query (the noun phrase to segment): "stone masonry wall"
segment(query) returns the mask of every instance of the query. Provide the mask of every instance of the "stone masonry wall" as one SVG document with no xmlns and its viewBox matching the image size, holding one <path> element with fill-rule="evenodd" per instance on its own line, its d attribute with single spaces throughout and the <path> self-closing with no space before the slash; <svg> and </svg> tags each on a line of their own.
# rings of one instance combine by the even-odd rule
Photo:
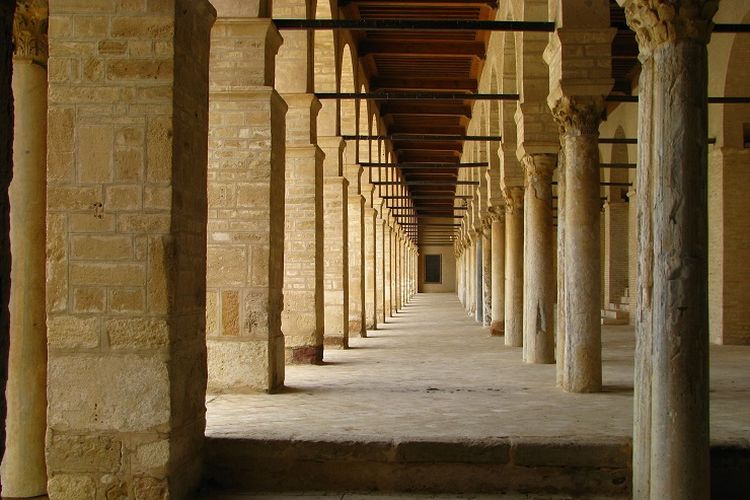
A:
<svg viewBox="0 0 750 500">
<path fill-rule="evenodd" d="M 50 1 L 50 19 L 47 247 L 47 301 L 49 352 L 47 460 L 49 476 L 50 499 L 184 497 L 198 484 L 205 422 L 205 257 L 207 124 L 209 33 L 216 14 L 207 1 L 177 0 L 143 4 L 102 0 L 95 2 Z"/>
</svg>

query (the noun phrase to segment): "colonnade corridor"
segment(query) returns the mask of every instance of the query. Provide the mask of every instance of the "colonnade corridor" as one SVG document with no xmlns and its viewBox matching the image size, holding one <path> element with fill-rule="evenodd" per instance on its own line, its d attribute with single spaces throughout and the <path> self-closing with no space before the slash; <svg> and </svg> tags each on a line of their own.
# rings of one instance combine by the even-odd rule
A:
<svg viewBox="0 0 750 500">
<path fill-rule="evenodd" d="M 271 395 L 226 395 L 208 397 L 206 485 L 222 491 L 382 491 L 450 493 L 521 491 L 628 497 L 632 426 L 634 330 L 629 326 L 603 326 L 603 392 L 591 394 L 566 393 L 555 387 L 555 366 L 523 363 L 520 348 L 505 346 L 504 341 L 469 317 L 453 293 L 421 293 L 365 338 L 352 338 L 348 350 L 325 350 L 325 365 L 288 365 L 285 391 Z M 711 346 L 711 432 L 714 457 L 712 473 L 717 480 L 733 475 L 731 450 L 750 443 L 750 374 L 745 365 L 750 346 Z"/>
</svg>

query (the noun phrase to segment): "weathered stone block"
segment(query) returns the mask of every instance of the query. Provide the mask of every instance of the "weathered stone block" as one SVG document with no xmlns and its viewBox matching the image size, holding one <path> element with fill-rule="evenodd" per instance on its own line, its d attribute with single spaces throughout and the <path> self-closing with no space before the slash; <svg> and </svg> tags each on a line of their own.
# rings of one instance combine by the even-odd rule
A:
<svg viewBox="0 0 750 500">
<path fill-rule="evenodd" d="M 98 347 L 100 338 L 99 331 L 100 320 L 95 317 L 84 318 L 75 316 L 55 316 L 48 319 L 47 326 L 47 334 L 49 347 L 52 349 L 59 348 L 65 349 L 82 348 L 94 348 Z"/>
<path fill-rule="evenodd" d="M 100 436 L 54 435 L 49 440 L 47 452 L 47 460 L 49 469 L 53 471 L 80 472 L 116 472 L 121 467 L 122 455 L 122 443 L 110 437 Z"/>
</svg>

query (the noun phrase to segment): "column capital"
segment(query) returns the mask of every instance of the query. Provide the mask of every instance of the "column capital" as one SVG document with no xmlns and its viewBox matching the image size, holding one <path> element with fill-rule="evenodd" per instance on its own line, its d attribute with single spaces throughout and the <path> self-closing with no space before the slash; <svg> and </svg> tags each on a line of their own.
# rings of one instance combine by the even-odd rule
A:
<svg viewBox="0 0 750 500">
<path fill-rule="evenodd" d="M 553 172 L 556 167 L 557 155 L 546 154 L 525 155 L 522 161 L 526 177 L 526 186 L 527 192 L 532 189 L 537 197 L 542 197 L 547 198 L 552 196 L 552 176 Z"/>
<path fill-rule="evenodd" d="M 604 96 L 563 96 L 554 103 L 551 107 L 553 115 L 560 126 L 563 134 L 572 135 L 598 135 L 598 129 L 603 117 L 604 109 Z"/>
<path fill-rule="evenodd" d="M 627 23 L 635 33 L 642 56 L 650 56 L 654 49 L 663 43 L 679 40 L 693 40 L 704 44 L 708 43 L 713 26 L 712 19 L 718 8 L 718 1 L 710 0 L 617 0 L 618 4 L 625 9 Z"/>
<path fill-rule="evenodd" d="M 523 212 L 523 204 L 524 188 L 520 187 L 509 187 L 504 190 L 506 215 L 517 215 Z"/>
<path fill-rule="evenodd" d="M 503 204 L 503 206 L 492 206 L 488 208 L 490 214 L 490 218 L 492 222 L 496 221 L 505 222 L 505 212 L 506 208 Z"/>
<path fill-rule="evenodd" d="M 48 39 L 47 35 L 48 25 L 48 13 L 47 0 L 22 0 L 17 3 L 13 24 L 14 60 L 29 60 L 46 65 L 48 57 Z"/>
</svg>

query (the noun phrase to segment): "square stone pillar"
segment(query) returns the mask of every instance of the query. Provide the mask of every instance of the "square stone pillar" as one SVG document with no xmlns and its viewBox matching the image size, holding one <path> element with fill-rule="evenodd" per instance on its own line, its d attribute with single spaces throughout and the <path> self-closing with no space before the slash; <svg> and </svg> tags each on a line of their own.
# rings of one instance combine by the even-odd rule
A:
<svg viewBox="0 0 750 500">
<path fill-rule="evenodd" d="M 269 19 L 253 18 L 219 18 L 212 32 L 210 129 L 208 199 L 207 341 L 209 361 L 209 392 L 217 393 L 274 392 L 284 384 L 284 341 L 281 328 L 283 274 L 285 175 L 285 122 L 286 104 L 273 88 L 273 59 L 282 39 Z"/>
<path fill-rule="evenodd" d="M 388 220 L 383 220 L 383 268 L 384 290 L 384 315 L 388 317 L 392 316 L 392 242 L 392 231 Z"/>
<path fill-rule="evenodd" d="M 284 335 L 287 364 L 321 364 L 323 356 L 324 308 L 323 222 L 323 173 L 324 153 L 316 144 L 316 117 L 321 105 L 314 95 L 307 93 L 283 95 L 289 107 L 286 140 L 286 174 L 284 276 L 284 308 L 282 314 L 282 330 Z"/>
<path fill-rule="evenodd" d="M 384 245 L 385 237 L 385 223 L 381 217 L 383 209 L 381 205 L 380 212 L 376 214 L 375 227 L 375 264 L 376 286 L 375 294 L 376 304 L 376 320 L 377 324 L 381 324 L 385 322 L 385 249 Z"/>
<path fill-rule="evenodd" d="M 348 206 L 348 253 L 349 295 L 348 327 L 350 336 L 366 337 L 364 304 L 365 300 L 365 288 L 364 271 L 365 261 L 364 246 L 365 242 L 364 231 L 364 209 L 365 199 L 361 193 L 361 176 L 364 169 L 352 161 L 345 166 L 345 175 L 349 183 L 347 200 Z M 351 148 L 356 147 L 352 141 Z M 351 153 L 346 156 L 353 156 Z"/>
<path fill-rule="evenodd" d="M 345 144 L 340 137 L 318 137 L 318 143 L 325 153 L 324 170 L 324 279 L 325 290 L 324 295 L 325 318 L 324 345 L 333 348 L 348 348 L 349 288 L 348 246 L 348 189 L 349 183 L 343 175 L 343 155 Z"/>
<path fill-rule="evenodd" d="M 628 287 L 628 256 L 629 252 L 628 237 L 628 203 L 621 201 L 607 201 L 604 206 L 604 304 L 604 308 L 620 307 L 622 298 Z"/>
<path fill-rule="evenodd" d="M 375 209 L 365 206 L 364 211 L 364 247 L 365 265 L 364 269 L 365 279 L 365 325 L 366 329 L 377 329 L 377 310 L 376 306 L 377 302 L 376 269 L 377 262 L 376 253 L 376 227 L 377 213 Z"/>
<path fill-rule="evenodd" d="M 50 0 L 49 68 L 67 68 L 49 76 L 49 98 L 47 232 L 47 268 L 48 381 L 47 434 L 48 493 L 51 499 L 102 498 L 187 498 L 199 485 L 205 424 L 206 356 L 205 331 L 208 122 L 210 30 L 216 15 L 208 1 L 164 0 L 148 10 L 143 3 L 123 13 L 116 2 L 77 2 Z M 88 26 L 84 31 L 71 26 Z"/>
</svg>

